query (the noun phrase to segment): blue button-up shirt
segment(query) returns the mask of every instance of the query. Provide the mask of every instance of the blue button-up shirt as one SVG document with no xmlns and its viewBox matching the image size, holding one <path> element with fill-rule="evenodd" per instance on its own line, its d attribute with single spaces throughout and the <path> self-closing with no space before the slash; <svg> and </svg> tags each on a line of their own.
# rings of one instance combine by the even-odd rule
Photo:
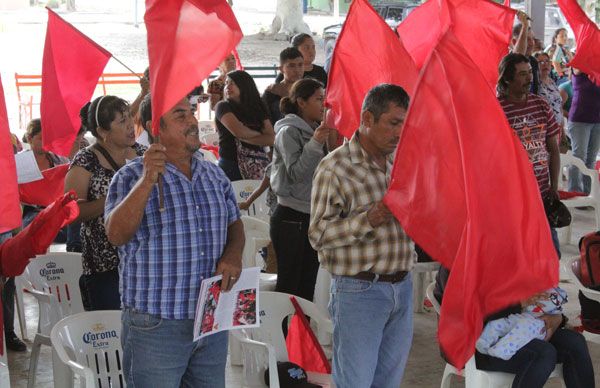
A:
<svg viewBox="0 0 600 388">
<path fill-rule="evenodd" d="M 132 308 L 141 312 L 158 315 L 167 319 L 194 319 L 197 301 L 202 280 L 213 275 L 226 243 L 228 226 L 241 217 L 230 182 L 219 167 L 204 160 L 198 151 L 192 158 L 192 179 L 190 180 L 174 166 L 167 163 L 164 178 L 164 211 L 160 213 L 158 190 L 155 186 L 148 200 L 140 226 L 131 240 L 119 248 L 120 263 L 119 267 L 121 300 L 123 307 Z M 105 206 L 105 215 L 109 214 L 127 195 L 142 176 L 143 172 L 142 158 L 138 158 L 120 169 L 115 175 L 110 185 Z"/>
</svg>

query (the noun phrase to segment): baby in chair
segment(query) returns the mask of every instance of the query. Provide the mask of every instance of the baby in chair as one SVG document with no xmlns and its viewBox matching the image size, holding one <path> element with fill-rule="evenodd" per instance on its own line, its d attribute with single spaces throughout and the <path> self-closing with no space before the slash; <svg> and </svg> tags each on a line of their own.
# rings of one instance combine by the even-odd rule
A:
<svg viewBox="0 0 600 388">
<path fill-rule="evenodd" d="M 546 335 L 545 322 L 538 317 L 546 314 L 555 315 L 563 314 L 562 305 L 568 301 L 566 292 L 559 287 L 555 287 L 546 291 L 548 295 L 548 299 L 538 301 L 536 305 L 528 306 L 521 314 L 512 314 L 507 317 L 491 321 L 486 324 L 480 337 L 476 343 L 476 349 L 481 353 L 508 360 L 521 348 L 535 338 L 543 340 Z"/>
</svg>

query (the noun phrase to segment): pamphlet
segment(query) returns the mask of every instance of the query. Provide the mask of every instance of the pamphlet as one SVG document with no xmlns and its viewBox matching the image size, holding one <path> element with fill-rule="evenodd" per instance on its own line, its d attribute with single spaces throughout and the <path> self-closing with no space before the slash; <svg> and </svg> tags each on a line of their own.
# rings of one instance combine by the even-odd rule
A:
<svg viewBox="0 0 600 388">
<path fill-rule="evenodd" d="M 43 179 L 43 176 L 36 161 L 33 151 L 29 150 L 15 154 L 15 161 L 17 174 L 17 178 L 18 184 L 22 184 L 31 182 Z"/>
<path fill-rule="evenodd" d="M 220 275 L 205 279 L 202 282 L 196 313 L 194 325 L 194 341 L 215 333 L 226 330 L 250 328 L 259 326 L 258 312 L 259 306 L 259 285 L 260 267 L 252 267 L 243 269 L 239 278 L 230 291 L 222 293 L 221 288 L 222 275 Z"/>
</svg>

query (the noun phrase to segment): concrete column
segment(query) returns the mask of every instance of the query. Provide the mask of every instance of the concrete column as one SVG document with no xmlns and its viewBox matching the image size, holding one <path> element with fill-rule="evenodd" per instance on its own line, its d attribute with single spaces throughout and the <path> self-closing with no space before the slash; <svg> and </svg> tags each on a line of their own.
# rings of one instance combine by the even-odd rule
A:
<svg viewBox="0 0 600 388">
<path fill-rule="evenodd" d="M 535 37 L 544 41 L 545 31 L 545 0 L 526 0 L 526 11 L 533 21 L 531 24 L 531 28 Z"/>
</svg>

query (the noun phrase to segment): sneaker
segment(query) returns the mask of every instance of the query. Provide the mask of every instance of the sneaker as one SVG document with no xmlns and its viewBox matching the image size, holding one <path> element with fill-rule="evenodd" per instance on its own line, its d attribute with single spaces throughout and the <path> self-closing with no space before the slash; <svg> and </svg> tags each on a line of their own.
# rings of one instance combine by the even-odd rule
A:
<svg viewBox="0 0 600 388">
<path fill-rule="evenodd" d="M 27 350 L 27 348 L 26 344 L 13 333 L 11 334 L 6 334 L 5 339 L 6 337 L 6 348 L 10 350 L 19 352 L 23 352 Z"/>
</svg>

